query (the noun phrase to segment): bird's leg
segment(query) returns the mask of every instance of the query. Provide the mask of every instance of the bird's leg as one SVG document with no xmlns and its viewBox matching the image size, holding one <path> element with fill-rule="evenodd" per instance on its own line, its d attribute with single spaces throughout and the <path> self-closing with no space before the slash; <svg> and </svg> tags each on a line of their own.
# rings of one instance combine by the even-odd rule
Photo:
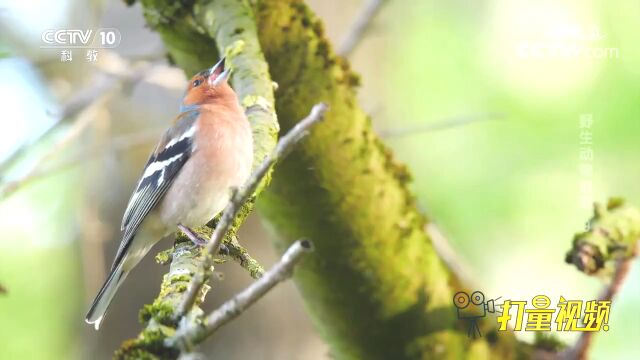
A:
<svg viewBox="0 0 640 360">
<path fill-rule="evenodd" d="M 192 241 L 194 245 L 202 247 L 206 246 L 208 242 L 207 240 L 203 239 L 197 235 L 195 231 L 194 231 L 188 227 L 178 223 L 178 228 Z M 221 255 L 229 255 L 229 251 L 228 247 L 224 244 L 220 244 L 219 253 Z"/>
<path fill-rule="evenodd" d="M 204 246 L 208 243 L 207 242 L 206 240 L 199 237 L 193 230 L 188 227 L 178 223 L 178 227 L 195 245 L 200 246 Z"/>
</svg>

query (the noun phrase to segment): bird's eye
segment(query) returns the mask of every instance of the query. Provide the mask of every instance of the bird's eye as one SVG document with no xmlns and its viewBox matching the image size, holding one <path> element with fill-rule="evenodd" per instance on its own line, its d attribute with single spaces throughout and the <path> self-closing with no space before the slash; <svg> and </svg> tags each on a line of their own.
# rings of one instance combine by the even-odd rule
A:
<svg viewBox="0 0 640 360">
<path fill-rule="evenodd" d="M 193 83 L 193 87 L 197 87 L 203 82 L 199 79 L 195 80 Z"/>
</svg>

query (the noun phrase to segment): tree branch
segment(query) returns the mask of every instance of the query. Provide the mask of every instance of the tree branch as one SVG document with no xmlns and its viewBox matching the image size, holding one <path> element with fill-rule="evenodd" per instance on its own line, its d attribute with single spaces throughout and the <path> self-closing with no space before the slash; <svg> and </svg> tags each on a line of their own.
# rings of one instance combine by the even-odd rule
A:
<svg viewBox="0 0 640 360">
<path fill-rule="evenodd" d="M 199 343 L 211 335 L 219 328 L 240 315 L 249 307 L 265 295 L 274 287 L 279 283 L 291 277 L 294 267 L 301 259 L 303 254 L 312 250 L 312 242 L 305 240 L 294 242 L 275 265 L 260 278 L 244 290 L 223 304 L 218 309 L 207 315 L 202 324 L 183 322 L 176 332 L 175 336 L 167 339 L 166 344 L 171 347 L 177 347 L 184 351 L 189 351 L 194 345 Z"/>
<path fill-rule="evenodd" d="M 632 263 L 638 255 L 637 248 L 637 244 L 634 248 L 634 257 L 618 260 L 616 266 L 615 272 L 610 284 L 606 286 L 602 294 L 599 299 L 605 301 L 612 301 L 620 290 L 631 268 Z M 586 359 L 594 338 L 595 332 L 582 332 L 580 336 L 574 345 L 560 353 L 558 357 L 560 359 L 572 360 L 575 359 Z"/>
<path fill-rule="evenodd" d="M 57 116 L 58 121 L 50 127 L 35 140 L 20 147 L 0 164 L 0 174 L 8 171 L 17 161 L 25 153 L 69 121 L 74 120 L 67 133 L 50 148 L 31 168 L 27 173 L 14 180 L 0 183 L 0 201 L 7 198 L 25 186 L 38 179 L 74 164 L 78 164 L 76 160 L 67 162 L 56 168 L 44 168 L 57 156 L 72 143 L 77 140 L 94 118 L 86 115 L 85 111 L 101 101 L 106 101 L 115 90 L 122 86 L 132 86 L 143 80 L 153 68 L 156 63 L 151 63 L 144 61 L 127 63 L 124 67 L 125 71 L 108 74 L 100 72 L 94 79 L 91 85 L 84 88 L 71 96 Z M 117 63 L 126 61 L 113 53 L 110 57 L 118 59 Z M 6 180 L 0 177 L 0 181 Z"/>
<path fill-rule="evenodd" d="M 262 277 L 265 271 L 263 267 L 251 256 L 245 248 L 240 245 L 238 241 L 236 236 L 233 236 L 231 240 L 225 244 L 228 250 L 228 255 L 242 267 L 249 272 L 250 276 L 254 279 L 258 279 Z"/>
<path fill-rule="evenodd" d="M 386 139 L 391 138 L 396 138 L 415 135 L 430 132 L 450 129 L 459 126 L 471 124 L 484 121 L 497 120 L 503 119 L 506 116 L 502 113 L 487 113 L 475 115 L 455 117 L 429 124 L 421 124 L 414 126 L 399 128 L 382 129 L 378 131 L 379 136 Z"/>
<path fill-rule="evenodd" d="M 476 278 L 472 275 L 473 273 L 455 250 L 447 238 L 436 224 L 434 222 L 426 224 L 425 231 L 431 239 L 435 250 L 443 261 L 444 261 L 452 272 L 466 285 L 471 287 L 479 283 Z"/>
<path fill-rule="evenodd" d="M 589 229 L 574 236 L 572 247 L 568 252 L 565 259 L 567 263 L 575 265 L 579 270 L 587 274 L 608 278 L 614 273 L 616 261 L 632 258 L 635 244 L 640 238 L 640 212 L 633 207 L 624 204 L 623 200 L 618 198 L 611 198 L 606 206 L 596 203 L 594 207 L 594 214 L 588 223 Z"/>
<path fill-rule="evenodd" d="M 28 183 L 35 178 L 43 166 L 65 149 L 82 134 L 89 124 L 91 124 L 95 117 L 79 115 L 74 121 L 67 132 L 52 146 L 41 156 L 26 174 L 16 180 L 1 184 L 0 191 L 0 201 L 5 199 L 20 189 L 24 185 Z M 23 152 L 27 150 L 19 150 Z"/>
<path fill-rule="evenodd" d="M 620 290 L 630 270 L 633 261 L 638 257 L 640 236 L 640 213 L 635 208 L 625 205 L 621 199 L 610 199 L 606 207 L 595 203 L 594 210 L 594 215 L 589 222 L 589 230 L 575 235 L 572 248 L 567 254 L 566 262 L 574 265 L 581 271 L 589 275 L 596 275 L 600 277 L 607 277 L 609 273 L 613 272 L 599 299 L 605 301 L 612 301 Z M 573 346 L 558 354 L 558 359 L 586 359 L 594 338 L 595 332 L 583 332 Z"/>
<path fill-rule="evenodd" d="M 371 26 L 373 20 L 385 2 L 385 0 L 364 0 L 366 1 L 356 16 L 356 18 L 340 45 L 337 51 L 338 55 L 346 57 L 349 57 L 354 49 L 355 49 Z"/>
</svg>

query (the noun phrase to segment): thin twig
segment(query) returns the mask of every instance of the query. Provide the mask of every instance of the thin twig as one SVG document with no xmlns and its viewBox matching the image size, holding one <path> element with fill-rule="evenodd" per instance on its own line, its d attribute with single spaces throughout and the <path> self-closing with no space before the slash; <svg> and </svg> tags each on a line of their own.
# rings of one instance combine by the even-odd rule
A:
<svg viewBox="0 0 640 360">
<path fill-rule="evenodd" d="M 14 164 L 18 161 L 27 150 L 31 149 L 34 145 L 39 143 L 45 139 L 50 135 L 61 125 L 61 121 L 59 120 L 51 125 L 45 130 L 41 133 L 33 140 L 20 145 L 9 155 L 0 163 L 0 174 L 5 174 L 12 168 Z M 0 176 L 0 180 L 4 180 L 1 175 Z"/>
<path fill-rule="evenodd" d="M 62 107 L 59 113 L 51 113 L 52 116 L 56 117 L 56 121 L 40 134 L 33 140 L 21 145 L 15 150 L 4 160 L 0 164 L 0 173 L 4 174 L 7 170 L 11 168 L 22 155 L 34 146 L 42 141 L 57 130 L 61 126 L 68 122 L 120 84 L 129 81 L 134 84 L 139 81 L 148 74 L 150 66 L 146 63 L 136 67 L 132 65 L 130 66 L 136 70 L 118 74 L 114 74 L 108 75 L 104 73 L 100 72 L 91 80 L 89 85 L 72 94 Z"/>
<path fill-rule="evenodd" d="M 22 146 L 0 165 L 0 169 L 9 169 L 20 156 L 32 146 L 46 137 L 65 122 L 61 121 L 79 116 L 74 122 L 67 134 L 42 157 L 36 163 L 28 172 L 17 179 L 0 184 L 0 200 L 3 200 L 31 182 L 78 164 L 82 161 L 90 158 L 98 153 L 96 149 L 85 151 L 80 156 L 74 157 L 54 168 L 44 169 L 44 166 L 49 164 L 51 159 L 58 154 L 80 135 L 92 117 L 82 116 L 83 112 L 103 99 L 108 98 L 119 85 L 133 86 L 143 80 L 154 68 L 153 63 L 145 63 L 125 73 L 112 76 L 103 76 L 96 80 L 93 85 L 81 91 L 66 103 L 59 115 L 60 120 L 34 141 Z M 133 146 L 148 140 L 150 135 L 157 136 L 146 131 L 142 134 L 132 134 L 130 142 L 123 135 L 122 139 L 114 139 L 114 148 Z M 122 140 L 120 145 L 117 140 Z"/>
<path fill-rule="evenodd" d="M 359 11 L 356 18 L 344 39 L 341 42 L 337 52 L 340 56 L 348 57 L 360 42 L 366 32 L 368 31 L 373 20 L 385 2 L 385 0 L 366 0 L 366 2 Z"/>
<path fill-rule="evenodd" d="M 461 258 L 457 251 L 456 252 L 451 243 L 435 223 L 431 222 L 425 226 L 425 231 L 431 239 L 434 249 L 450 269 L 462 282 L 468 286 L 471 286 L 478 283 L 474 276 L 470 275 L 473 273 Z"/>
<path fill-rule="evenodd" d="M 602 301 L 612 301 L 619 292 L 630 270 L 634 260 L 638 257 L 639 249 L 638 241 L 633 245 L 632 256 L 617 260 L 614 273 L 611 282 L 605 288 L 599 299 Z M 582 332 L 582 333 L 574 345 L 566 350 L 558 354 L 558 359 L 562 359 L 571 360 L 578 359 L 582 360 L 587 358 L 588 352 L 592 344 L 595 332 L 590 331 Z"/>
<path fill-rule="evenodd" d="M 249 272 L 250 276 L 254 279 L 258 279 L 263 276 L 265 271 L 258 261 L 253 258 L 243 246 L 241 246 L 236 236 L 233 236 L 230 241 L 225 242 L 224 244 L 227 248 L 228 252 L 228 256 L 236 262 L 243 268 Z"/>
<path fill-rule="evenodd" d="M 386 138 L 392 138 L 408 136 L 428 132 L 444 130 L 459 126 L 465 125 L 482 121 L 497 120 L 503 119 L 506 116 L 502 113 L 491 112 L 483 114 L 457 117 L 446 119 L 435 123 L 402 128 L 390 129 L 385 129 L 378 131 L 379 136 Z"/>
<path fill-rule="evenodd" d="M 0 190 L 0 200 L 3 200 L 16 191 L 24 184 L 31 180 L 31 177 L 38 173 L 40 168 L 45 165 L 54 157 L 64 150 L 72 142 L 81 135 L 86 128 L 96 117 L 94 116 L 79 116 L 73 123 L 70 128 L 61 139 L 56 142 L 44 155 L 37 160 L 35 164 L 27 173 L 17 180 L 4 184 Z"/>
<path fill-rule="evenodd" d="M 253 194 L 258 187 L 261 181 L 275 163 L 287 155 L 290 150 L 306 135 L 310 127 L 321 120 L 327 108 L 326 104 L 320 103 L 313 106 L 309 115 L 298 123 L 285 135 L 280 139 L 272 153 L 264 159 L 262 163 L 253 173 L 245 185 L 238 191 L 234 192 L 229 203 L 224 210 L 217 225 L 214 230 L 206 247 L 206 253 L 210 255 L 205 257 L 201 272 L 195 274 L 187 290 L 183 299 L 176 310 L 176 317 L 181 317 L 189 311 L 195 302 L 200 290 L 206 279 L 206 272 L 213 264 L 212 255 L 217 253 L 224 237 L 231 227 L 235 217 L 242 206 Z"/>
<path fill-rule="evenodd" d="M 38 168 L 35 172 L 24 175 L 18 179 L 5 183 L 1 188 L 14 188 L 12 192 L 18 191 L 17 187 L 22 187 L 60 172 L 82 164 L 102 154 L 109 149 L 118 152 L 125 151 L 131 148 L 142 145 L 157 139 L 160 130 L 156 131 L 146 130 L 114 137 L 108 144 L 98 145 L 83 151 L 68 158 L 48 168 Z"/>
<path fill-rule="evenodd" d="M 301 259 L 304 253 L 312 251 L 313 247 L 311 242 L 307 240 L 300 240 L 295 242 L 290 246 L 277 263 L 260 278 L 208 315 L 205 318 L 202 324 L 195 323 L 181 324 L 174 337 L 167 339 L 167 345 L 174 347 L 178 345 L 179 348 L 184 350 L 190 348 L 192 344 L 197 344 L 221 327 L 241 314 L 249 307 L 261 298 L 279 283 L 291 277 L 294 267 Z"/>
</svg>

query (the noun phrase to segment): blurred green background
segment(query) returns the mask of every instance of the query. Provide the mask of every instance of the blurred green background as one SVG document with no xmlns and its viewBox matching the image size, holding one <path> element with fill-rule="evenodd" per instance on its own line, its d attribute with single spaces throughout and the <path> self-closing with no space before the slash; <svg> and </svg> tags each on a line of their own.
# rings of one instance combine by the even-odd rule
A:
<svg viewBox="0 0 640 360">
<path fill-rule="evenodd" d="M 400 0 L 387 2 L 363 42 L 351 56 L 353 67 L 362 74 L 361 104 L 373 117 L 374 126 L 414 174 L 414 187 L 420 206 L 440 227 L 465 264 L 478 289 L 491 298 L 529 300 L 537 294 L 549 295 L 554 305 L 559 297 L 595 300 L 603 286 L 599 280 L 585 276 L 563 262 L 574 232 L 582 230 L 591 213 L 590 200 L 604 202 L 609 196 L 620 196 L 639 206 L 640 152 L 640 3 L 593 1 L 444 1 Z M 0 190 L 25 176 L 44 155 L 47 172 L 0 200 L 0 282 L 9 292 L 0 296 L 0 359 L 28 358 L 39 359 L 108 358 L 119 342 L 137 333 L 136 311 L 156 294 L 163 268 L 149 259 L 130 277 L 111 310 L 104 327 L 98 334 L 83 323 L 85 308 L 102 281 L 118 242 L 120 217 L 143 162 L 161 129 L 175 115 L 185 79 L 181 72 L 163 64 L 161 41 L 145 27 L 139 5 L 127 9 L 120 1 L 0 2 L 0 122 L 0 163 L 49 128 L 79 90 L 95 85 L 126 68 L 126 61 L 152 61 L 153 68 L 140 82 L 119 84 L 78 115 L 55 127 L 51 134 L 0 173 Z M 292 284 L 285 284 L 210 341 L 206 352 L 230 359 L 326 359 L 329 351 L 313 330 Z M 611 311 L 610 330 L 596 336 L 592 359 L 640 359 L 640 317 L 635 306 L 640 300 L 640 268 L 637 260 Z M 122 45 L 110 52 L 100 52 L 98 63 L 87 62 L 79 50 L 70 63 L 61 63 L 59 51 L 40 48 L 42 31 L 51 28 L 94 28 L 117 27 L 122 35 Z M 324 20 L 330 39 L 339 44 L 363 2 L 359 0 L 308 2 Z M 256 214 L 243 230 L 246 246 L 268 266 L 276 258 Z M 245 273 L 231 264 L 220 267 L 226 278 L 210 298 L 212 308 L 251 281 Z M 591 117 L 592 145 L 581 144 L 581 118 Z M 80 134 L 51 156 L 50 149 L 64 140 L 71 130 Z M 424 128 L 453 121 L 467 124 L 436 131 Z M 593 160 L 580 159 L 585 147 L 593 152 Z M 576 334 L 562 334 L 557 335 L 571 344 Z M 110 75 L 98 78 L 99 70 Z"/>
</svg>

